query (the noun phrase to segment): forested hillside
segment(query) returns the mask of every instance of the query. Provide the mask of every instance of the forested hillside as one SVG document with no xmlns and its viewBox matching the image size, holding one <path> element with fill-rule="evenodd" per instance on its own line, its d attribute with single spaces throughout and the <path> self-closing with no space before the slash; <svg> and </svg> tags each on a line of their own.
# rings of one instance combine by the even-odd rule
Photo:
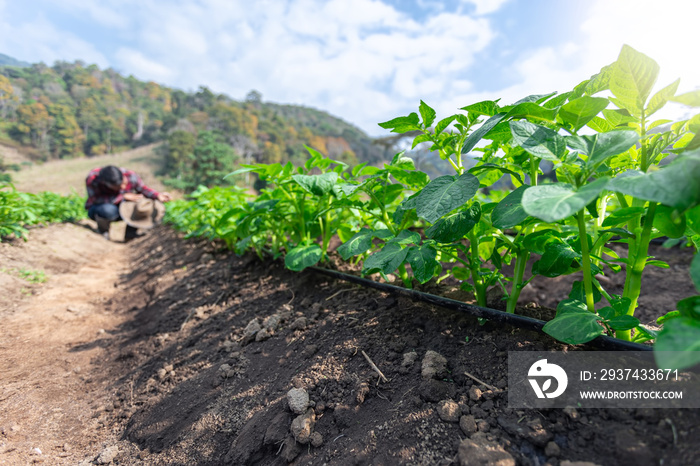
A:
<svg viewBox="0 0 700 466">
<path fill-rule="evenodd" d="M 31 147 L 34 157 L 42 160 L 88 156 L 115 152 L 154 142 L 165 141 L 162 150 L 166 160 L 166 175 L 174 186 L 183 189 L 191 189 L 200 183 L 211 184 L 233 168 L 236 162 L 298 162 L 308 155 L 303 145 L 310 146 L 336 159 L 351 163 L 379 161 L 386 158 L 383 148 L 372 144 L 372 140 L 361 130 L 324 112 L 309 108 L 263 102 L 261 93 L 252 90 L 242 102 L 203 87 L 192 93 L 170 88 L 152 82 L 141 81 L 132 76 L 125 77 L 112 69 L 104 69 L 78 62 L 56 62 L 52 67 L 37 63 L 30 66 L 0 66 L 0 140 Z M 6 57 L 5 63 L 21 64 Z"/>
</svg>

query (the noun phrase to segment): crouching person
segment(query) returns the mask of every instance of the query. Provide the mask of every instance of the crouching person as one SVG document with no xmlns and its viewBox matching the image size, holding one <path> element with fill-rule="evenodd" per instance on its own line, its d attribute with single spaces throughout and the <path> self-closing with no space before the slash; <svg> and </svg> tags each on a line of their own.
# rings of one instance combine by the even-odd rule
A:
<svg viewBox="0 0 700 466">
<path fill-rule="evenodd" d="M 163 203 L 172 200 L 169 193 L 160 193 L 145 185 L 139 176 L 134 171 L 109 165 L 101 168 L 96 168 L 90 171 L 86 179 L 86 185 L 88 198 L 85 207 L 88 212 L 88 216 L 97 223 L 99 233 L 109 240 L 109 229 L 111 222 L 123 220 L 127 223 L 125 238 L 125 242 L 138 237 L 138 229 L 148 229 L 159 223 L 163 216 L 165 209 Z"/>
</svg>

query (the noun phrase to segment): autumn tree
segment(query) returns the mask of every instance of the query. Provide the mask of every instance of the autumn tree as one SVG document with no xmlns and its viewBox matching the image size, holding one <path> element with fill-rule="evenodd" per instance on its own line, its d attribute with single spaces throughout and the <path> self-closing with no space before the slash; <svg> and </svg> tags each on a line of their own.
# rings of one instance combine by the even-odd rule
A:
<svg viewBox="0 0 700 466">
<path fill-rule="evenodd" d="M 17 139 L 26 144 L 31 144 L 34 148 L 45 149 L 48 153 L 48 133 L 50 122 L 50 116 L 46 108 L 41 102 L 31 101 L 29 103 L 20 105 L 17 110 L 17 119 L 13 129 L 13 133 Z"/>
<path fill-rule="evenodd" d="M 70 106 L 59 104 L 49 106 L 48 111 L 53 120 L 53 124 L 50 131 L 52 139 L 52 153 L 59 158 L 70 158 L 82 154 L 82 148 L 83 134 L 72 110 Z"/>
<path fill-rule="evenodd" d="M 14 92 L 12 85 L 9 79 L 2 75 L 0 75 L 0 118 L 6 118 L 8 113 L 7 109 L 11 107 L 11 103 L 12 104 L 18 101 L 18 98 Z"/>
</svg>

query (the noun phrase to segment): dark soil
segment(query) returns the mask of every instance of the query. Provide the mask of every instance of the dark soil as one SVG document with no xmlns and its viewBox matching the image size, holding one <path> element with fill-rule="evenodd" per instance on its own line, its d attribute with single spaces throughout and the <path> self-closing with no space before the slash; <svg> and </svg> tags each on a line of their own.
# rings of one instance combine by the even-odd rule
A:
<svg viewBox="0 0 700 466">
<path fill-rule="evenodd" d="M 104 306 L 119 317 L 119 324 L 91 343 L 104 349 L 104 358 L 93 361 L 93 369 L 106 381 L 107 409 L 96 410 L 92 416 L 115 433 L 113 445 L 83 452 L 88 462 L 110 461 L 114 464 L 183 465 L 203 464 L 262 465 L 422 465 L 489 464 L 556 465 L 585 460 L 600 465 L 686 465 L 696 463 L 699 454 L 700 414 L 699 410 L 621 409 L 512 410 L 507 407 L 507 369 L 508 351 L 571 350 L 540 333 L 480 323 L 475 318 L 334 280 L 312 272 L 292 273 L 277 262 L 263 263 L 253 256 L 238 257 L 207 243 L 182 240 L 178 234 L 163 228 L 128 245 L 133 266 L 116 284 L 116 291 Z M 694 293 L 688 278 L 689 250 L 657 250 L 653 254 L 670 261 L 671 269 L 651 271 L 646 279 L 641 321 L 648 322 L 670 309 L 677 299 Z M 538 301 L 552 307 L 570 290 L 563 280 L 534 281 L 523 293 L 521 302 Z M 290 410 L 287 393 L 293 388 L 304 389 L 311 403 L 301 402 L 298 415 Z M 427 358 L 438 362 L 433 374 L 421 374 Z M 465 372 L 499 389 L 494 391 L 475 383 Z M 363 355 L 363 351 L 388 380 L 384 382 Z M 619 279 L 613 275 L 609 290 L 615 292 Z M 440 355 L 447 361 L 441 368 Z"/>
</svg>

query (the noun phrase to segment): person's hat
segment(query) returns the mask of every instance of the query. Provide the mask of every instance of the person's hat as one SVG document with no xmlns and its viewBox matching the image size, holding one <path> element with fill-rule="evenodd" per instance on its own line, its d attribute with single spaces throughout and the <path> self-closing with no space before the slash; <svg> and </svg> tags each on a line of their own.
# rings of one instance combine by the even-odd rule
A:
<svg viewBox="0 0 700 466">
<path fill-rule="evenodd" d="M 159 201 L 151 199 L 141 199 L 137 201 L 122 201 L 119 205 L 119 212 L 123 221 L 134 228 L 148 229 L 152 228 L 161 222 L 165 213 L 165 206 Z"/>
</svg>

